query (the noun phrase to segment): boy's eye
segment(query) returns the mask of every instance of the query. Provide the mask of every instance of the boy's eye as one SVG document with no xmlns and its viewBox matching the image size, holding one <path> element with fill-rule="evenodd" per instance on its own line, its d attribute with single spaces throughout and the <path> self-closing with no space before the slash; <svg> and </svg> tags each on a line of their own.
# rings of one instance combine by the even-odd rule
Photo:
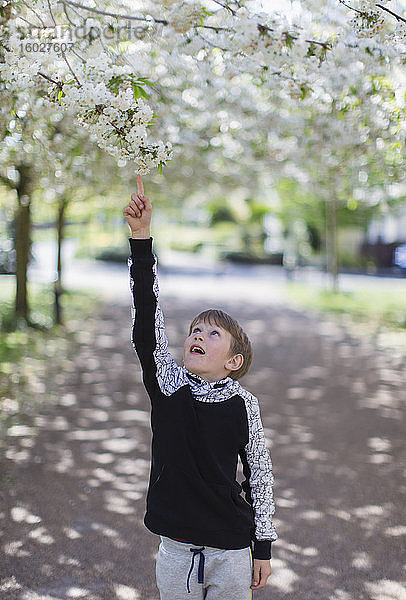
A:
<svg viewBox="0 0 406 600">
<path fill-rule="evenodd" d="M 192 332 L 193 333 L 197 331 L 200 331 L 200 328 L 199 327 L 195 327 Z M 212 333 L 217 333 L 215 334 L 219 335 L 219 332 L 216 330 L 212 331 Z"/>
</svg>

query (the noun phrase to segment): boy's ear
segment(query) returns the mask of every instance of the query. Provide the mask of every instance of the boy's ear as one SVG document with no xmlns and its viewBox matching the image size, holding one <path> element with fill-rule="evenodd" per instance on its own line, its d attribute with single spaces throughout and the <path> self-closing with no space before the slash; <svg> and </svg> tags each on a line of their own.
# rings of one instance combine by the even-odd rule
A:
<svg viewBox="0 0 406 600">
<path fill-rule="evenodd" d="M 244 361 L 244 358 L 242 354 L 235 354 L 234 356 L 229 359 L 225 365 L 226 368 L 232 370 L 232 371 L 237 370 L 241 367 Z"/>
</svg>

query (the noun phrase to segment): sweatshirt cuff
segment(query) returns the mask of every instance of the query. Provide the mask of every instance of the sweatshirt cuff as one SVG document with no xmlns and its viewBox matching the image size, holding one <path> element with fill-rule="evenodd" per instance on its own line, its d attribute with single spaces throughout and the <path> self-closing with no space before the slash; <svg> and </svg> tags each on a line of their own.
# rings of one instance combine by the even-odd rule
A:
<svg viewBox="0 0 406 600">
<path fill-rule="evenodd" d="M 152 251 L 152 243 L 153 239 L 151 236 L 150 238 L 140 239 L 128 238 L 129 240 L 132 256 L 137 257 L 145 256 L 149 256 Z"/>
<path fill-rule="evenodd" d="M 253 557 L 255 559 L 266 560 L 271 559 L 271 550 L 272 540 L 254 540 L 254 544 Z"/>
</svg>

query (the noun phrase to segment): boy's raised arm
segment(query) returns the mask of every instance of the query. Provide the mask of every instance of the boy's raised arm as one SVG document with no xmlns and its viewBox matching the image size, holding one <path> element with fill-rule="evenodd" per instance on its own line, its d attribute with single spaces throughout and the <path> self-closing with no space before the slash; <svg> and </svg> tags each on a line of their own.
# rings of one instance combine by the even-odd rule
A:
<svg viewBox="0 0 406 600">
<path fill-rule="evenodd" d="M 137 174 L 137 182 L 138 194 L 132 193 L 130 202 L 122 211 L 131 230 L 131 236 L 129 240 L 131 252 L 128 262 L 132 300 L 132 343 L 141 363 L 144 384 L 151 399 L 155 397 L 159 391 L 166 395 L 170 395 L 183 384 L 183 371 L 176 363 L 168 351 L 168 342 L 165 331 L 164 318 L 158 301 L 159 291 L 155 256 L 152 252 L 152 238 L 150 234 L 150 226 L 152 211 L 152 206 L 149 198 L 144 195 L 141 177 Z"/>
</svg>

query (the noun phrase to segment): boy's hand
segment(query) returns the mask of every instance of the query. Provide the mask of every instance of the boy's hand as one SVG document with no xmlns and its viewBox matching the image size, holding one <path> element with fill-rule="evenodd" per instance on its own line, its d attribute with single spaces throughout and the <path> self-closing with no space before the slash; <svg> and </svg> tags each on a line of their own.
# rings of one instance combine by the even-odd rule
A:
<svg viewBox="0 0 406 600">
<path fill-rule="evenodd" d="M 140 175 L 137 175 L 137 195 L 134 193 L 131 194 L 131 200 L 127 206 L 123 210 L 123 214 L 131 230 L 132 234 L 139 236 L 150 237 L 150 226 L 152 211 L 152 206 L 148 197 L 144 196 L 143 184 Z"/>
<path fill-rule="evenodd" d="M 272 570 L 270 562 L 270 559 L 267 560 L 255 559 L 253 561 L 253 582 L 250 589 L 257 590 L 265 587 L 267 580 L 271 574 Z"/>
</svg>

